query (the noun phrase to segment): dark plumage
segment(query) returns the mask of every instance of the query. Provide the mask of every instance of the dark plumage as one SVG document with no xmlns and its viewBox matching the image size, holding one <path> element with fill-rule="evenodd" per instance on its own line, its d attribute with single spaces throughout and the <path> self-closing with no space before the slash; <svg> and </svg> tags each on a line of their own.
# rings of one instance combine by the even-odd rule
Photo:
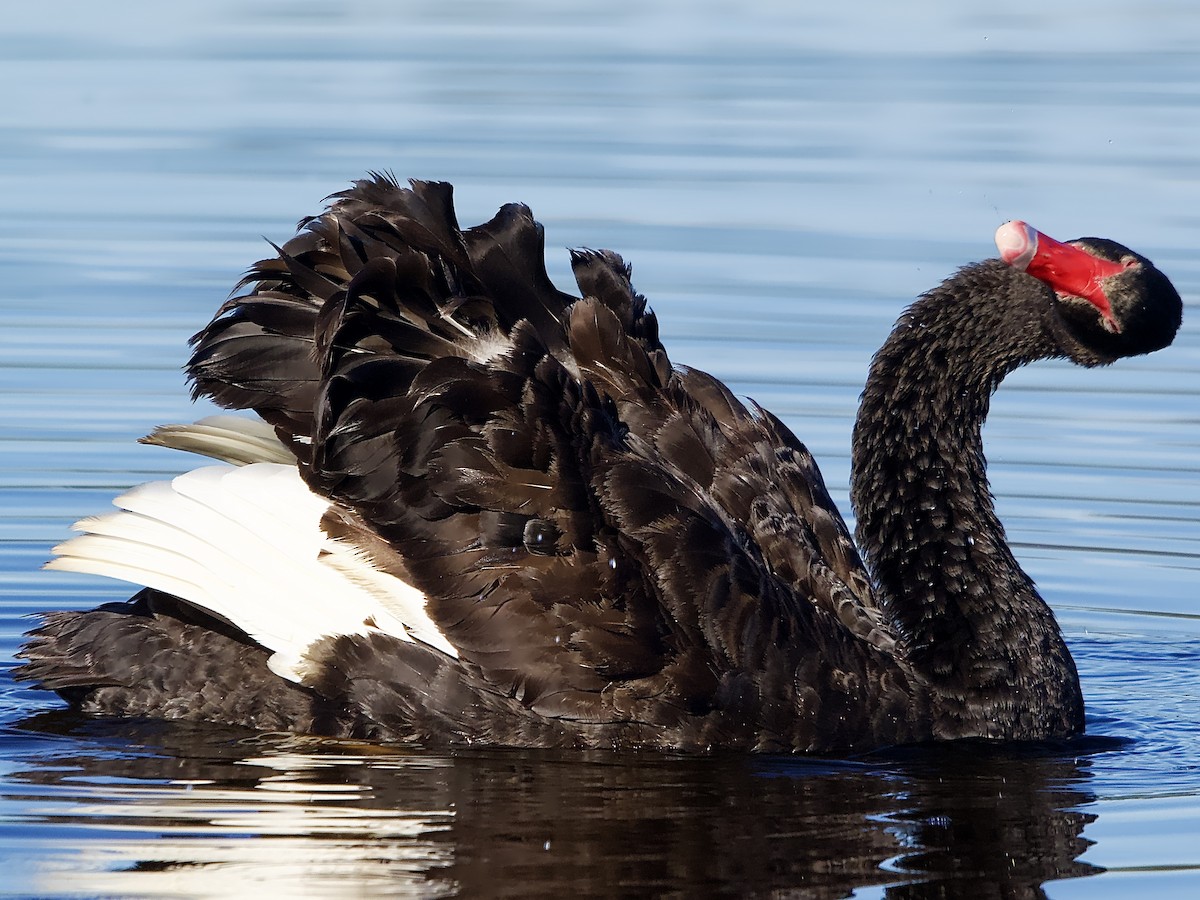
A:
<svg viewBox="0 0 1200 900">
<path fill-rule="evenodd" d="M 268 656 L 231 618 L 148 588 L 128 605 L 50 615 L 23 650 L 19 674 L 96 713 L 168 716 L 381 739 L 508 744 L 834 752 L 965 736 L 1034 740 L 1070 736 L 1084 727 L 1077 674 L 1053 617 L 1007 547 L 988 492 L 979 434 L 991 394 L 1007 372 L 1034 359 L 1063 356 L 1089 366 L 1166 346 L 1180 324 L 1180 297 L 1149 261 L 1109 241 L 1083 240 L 1085 254 L 1107 261 L 1097 299 L 1079 299 L 998 260 L 969 266 L 912 305 L 874 361 L 855 432 L 853 490 L 865 567 L 806 447 L 769 411 L 746 406 L 710 375 L 671 366 L 645 299 L 631 289 L 628 267 L 612 252 L 575 251 L 571 257 L 582 300 L 557 291 L 544 272 L 542 230 L 525 206 L 507 205 L 489 223 L 460 232 L 447 184 L 414 182 L 410 190 L 378 175 L 353 186 L 245 279 L 250 292 L 229 301 L 196 337 L 188 371 L 196 392 L 230 408 L 253 410 L 274 427 L 312 491 L 331 502 L 320 523 L 326 535 L 425 594 L 425 610 L 458 657 L 367 623 L 365 633 L 333 632 L 306 647 L 299 684 L 268 671 Z"/>
</svg>

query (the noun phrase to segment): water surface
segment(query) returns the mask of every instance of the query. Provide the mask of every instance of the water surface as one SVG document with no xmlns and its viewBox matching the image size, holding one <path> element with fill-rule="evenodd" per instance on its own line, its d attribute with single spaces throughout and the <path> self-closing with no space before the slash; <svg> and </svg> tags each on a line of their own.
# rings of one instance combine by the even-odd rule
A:
<svg viewBox="0 0 1200 900">
<path fill-rule="evenodd" d="M 275 2 L 95 5 L 77 2 L 10 10 L 0 42 L 0 71 L 12 87 L 0 108 L 0 266 L 0 730 L 0 846 L 7 896 L 208 896 L 269 887 L 287 896 L 412 895 L 531 896 L 777 892 L 784 896 L 923 896 L 934 882 L 950 896 L 1194 896 L 1200 884 L 1200 604 L 1198 333 L 1200 202 L 1200 24 L 1189 2 L 1014 4 L 975 7 L 871 2 L 817 13 L 782 3 L 279 3 Z M 996 399 L 986 433 L 993 487 L 1017 553 L 1059 615 L 1083 677 L 1091 737 L 1078 745 L 1019 751 L 966 747 L 833 762 L 769 758 L 586 757 L 489 751 L 448 754 L 145 723 L 92 722 L 13 682 L 7 673 L 29 613 L 125 598 L 123 585 L 36 570 L 75 518 L 102 511 L 122 488 L 180 471 L 189 460 L 133 441 L 159 423 L 195 418 L 180 371 L 187 337 L 208 319 L 244 269 L 350 179 L 372 168 L 455 181 L 461 221 L 480 221 L 509 199 L 528 202 L 546 226 L 552 275 L 569 286 L 566 246 L 611 246 L 633 262 L 637 287 L 651 298 L 674 361 L 710 370 L 782 416 L 813 451 L 844 511 L 852 417 L 868 361 L 904 304 L 964 263 L 990 255 L 994 227 L 1018 216 L 1057 236 L 1106 235 L 1143 251 L 1173 278 L 1190 307 L 1173 348 L 1099 372 L 1046 363 L 1013 375 Z"/>
</svg>

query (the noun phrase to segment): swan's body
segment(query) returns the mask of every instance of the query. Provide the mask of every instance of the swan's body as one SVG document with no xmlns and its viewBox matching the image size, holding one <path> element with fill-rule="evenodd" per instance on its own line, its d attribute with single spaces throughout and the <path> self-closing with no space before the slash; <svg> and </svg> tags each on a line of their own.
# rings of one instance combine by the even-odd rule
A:
<svg viewBox="0 0 1200 900">
<path fill-rule="evenodd" d="M 988 492 L 979 435 L 990 395 L 1006 372 L 1030 360 L 1062 355 L 1089 366 L 1167 346 L 1180 323 L 1180 297 L 1149 261 L 1105 240 L 1062 246 L 1012 224 L 1002 231 L 1004 259 L 970 266 L 913 304 L 874 361 L 856 428 L 853 491 L 867 571 L 808 451 L 775 416 L 743 405 L 708 374 L 672 368 L 624 263 L 608 252 L 572 255 L 582 301 L 556 291 L 543 272 L 541 231 L 525 207 L 508 206 L 488 224 L 459 233 L 447 185 L 415 183 L 412 192 L 381 178 L 359 183 L 247 278 L 254 290 L 229 302 L 198 337 L 188 371 L 197 391 L 230 408 L 255 410 L 272 428 L 228 417 L 159 431 L 153 440 L 235 463 L 134 490 L 117 501 L 124 511 L 80 524 L 86 534 L 61 546 L 55 567 L 122 577 L 148 586 L 132 601 L 89 612 L 51 614 L 24 649 L 20 674 L 97 713 L 175 717 L 356 737 L 507 745 L 840 751 L 965 735 L 1017 740 L 1068 737 L 1084 727 L 1078 675 L 1052 615 L 1008 550 Z"/>
</svg>

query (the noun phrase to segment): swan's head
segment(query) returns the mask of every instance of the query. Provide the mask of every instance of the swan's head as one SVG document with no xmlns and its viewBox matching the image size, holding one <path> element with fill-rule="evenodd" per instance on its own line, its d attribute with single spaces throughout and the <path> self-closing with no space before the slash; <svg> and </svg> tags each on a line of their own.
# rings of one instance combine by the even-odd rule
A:
<svg viewBox="0 0 1200 900">
<path fill-rule="evenodd" d="M 1057 242 L 1022 221 L 1011 221 L 999 227 L 995 239 L 1003 261 L 1038 280 L 1051 289 L 1050 325 L 1066 356 L 1083 365 L 1105 364 L 1119 358 L 1149 353 L 1170 345 L 1181 323 L 1183 302 L 1171 282 L 1148 259 L 1115 242 L 1098 238 L 1081 238 L 1068 243 Z"/>
</svg>

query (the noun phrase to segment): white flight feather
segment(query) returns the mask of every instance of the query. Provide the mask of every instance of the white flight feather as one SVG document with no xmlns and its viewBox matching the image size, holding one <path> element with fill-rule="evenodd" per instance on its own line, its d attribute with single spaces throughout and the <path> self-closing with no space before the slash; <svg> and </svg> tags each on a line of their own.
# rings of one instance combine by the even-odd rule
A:
<svg viewBox="0 0 1200 900">
<path fill-rule="evenodd" d="M 294 465 L 251 463 L 239 468 L 212 466 L 190 471 L 168 482 L 153 482 L 136 487 L 114 500 L 119 512 L 83 520 L 75 525 L 83 534 L 58 546 L 48 568 L 108 576 L 166 591 L 230 622 L 273 653 L 270 668 L 287 679 L 303 683 L 311 668 L 305 653 L 323 637 L 383 631 L 405 641 L 416 640 L 456 657 L 457 652 L 426 613 L 424 596 L 409 584 L 374 567 L 365 552 L 325 534 L 319 524 L 330 503 L 309 491 Z"/>
<path fill-rule="evenodd" d="M 228 415 L 213 415 L 189 424 L 171 424 L 158 427 L 142 442 L 191 452 L 239 465 L 257 462 L 294 463 L 294 456 L 279 439 L 271 426 L 259 419 Z"/>
</svg>

